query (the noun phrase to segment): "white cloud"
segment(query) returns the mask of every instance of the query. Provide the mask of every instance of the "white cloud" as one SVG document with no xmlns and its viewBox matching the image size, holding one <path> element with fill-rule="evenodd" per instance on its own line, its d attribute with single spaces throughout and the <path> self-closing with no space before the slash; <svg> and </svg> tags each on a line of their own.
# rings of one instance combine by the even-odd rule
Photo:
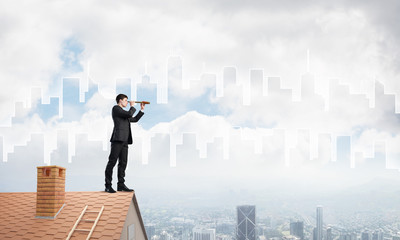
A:
<svg viewBox="0 0 400 240">
<path fill-rule="evenodd" d="M 112 93 L 115 79 L 121 77 L 131 78 L 137 82 L 145 71 L 143 66 L 148 63 L 148 73 L 154 83 L 166 78 L 168 56 L 179 55 L 183 60 L 183 77 L 185 81 L 198 80 L 204 72 L 216 73 L 219 78 L 223 67 L 229 65 L 237 66 L 237 80 L 245 85 L 249 80 L 249 68 L 263 68 L 265 76 L 281 76 L 282 86 L 293 90 L 295 97 L 300 94 L 299 82 L 301 74 L 306 71 L 306 50 L 311 50 L 311 70 L 316 76 L 316 89 L 326 89 L 332 76 L 349 84 L 352 92 L 372 91 L 373 87 L 362 88 L 363 84 L 368 85 L 378 75 L 392 93 L 400 94 L 397 78 L 398 70 L 391 65 L 398 58 L 386 54 L 391 51 L 398 53 L 397 39 L 393 38 L 389 43 L 384 42 L 383 32 L 371 20 L 371 14 L 360 6 L 328 8 L 324 5 L 300 5 L 268 3 L 256 3 L 255 7 L 238 3 L 227 6 L 216 3 L 179 3 L 182 7 L 176 8 L 177 2 L 148 2 L 144 3 L 130 2 L 111 3 L 90 1 L 79 3 L 37 1 L 33 3 L 25 2 L 22 7 L 13 2 L 3 2 L 0 6 L 1 25 L 0 50 L 1 111 L 0 119 L 6 119 L 12 115 L 14 101 L 18 99 L 28 101 L 31 86 L 41 86 L 45 92 L 56 74 L 65 74 L 59 54 L 66 39 L 74 38 L 85 48 L 79 59 L 82 64 L 90 61 L 90 77 L 100 84 L 100 92 Z M 195 132 L 199 134 L 199 150 L 204 154 L 205 144 L 230 126 L 250 124 L 254 127 L 272 127 L 294 130 L 302 128 L 343 134 L 350 133 L 353 128 L 365 125 L 374 126 L 385 122 L 389 117 L 394 130 L 396 119 L 379 111 L 376 117 L 368 115 L 369 109 L 360 108 L 360 103 L 349 98 L 336 100 L 337 108 L 328 113 L 321 112 L 314 102 L 294 104 L 290 101 L 284 101 L 285 96 L 273 94 L 268 102 L 260 100 L 250 107 L 242 106 L 241 90 L 227 88 L 225 92 L 225 98 L 216 102 L 226 117 L 208 117 L 192 112 L 167 124 L 157 125 L 150 131 L 167 131 L 172 133 Z M 109 127 L 96 132 L 105 122 L 109 123 L 109 105 L 97 95 L 86 105 L 93 111 L 88 111 L 79 122 L 52 125 L 51 129 L 65 128 L 73 132 L 89 132 L 94 139 L 103 138 Z M 182 83 L 171 83 L 169 87 L 173 93 L 181 97 L 196 98 L 210 85 L 205 81 L 186 91 L 181 91 Z M 33 121 L 36 125 L 24 130 L 28 133 L 37 128 L 43 131 L 49 127 L 39 122 Z M 70 73 L 85 75 L 88 70 L 84 64 L 84 73 Z"/>
<path fill-rule="evenodd" d="M 60 71 L 61 63 L 59 56 L 60 44 L 66 36 L 65 31 L 57 26 L 57 23 L 51 20 L 51 11 L 45 8 L 39 3 L 27 3 L 22 7 L 16 2 L 5 1 L 0 4 L 0 15 L 2 19 L 1 29 L 0 46 L 1 55 L 0 60 L 1 69 L 0 72 L 1 90 L 0 119 L 4 122 L 12 113 L 12 106 L 15 101 L 29 101 L 31 86 L 38 86 L 46 90 L 54 75 Z"/>
<path fill-rule="evenodd" d="M 84 48 L 81 62 L 90 61 L 92 77 L 104 88 L 113 87 L 113 82 L 116 77 L 131 77 L 137 80 L 144 71 L 144 63 L 149 62 L 148 72 L 156 82 L 166 77 L 166 61 L 171 52 L 181 55 L 184 60 L 184 78 L 191 80 L 199 79 L 203 71 L 220 72 L 224 65 L 238 65 L 239 82 L 246 82 L 248 78 L 247 69 L 255 67 L 266 68 L 266 75 L 281 75 L 284 86 L 291 87 L 297 94 L 299 75 L 305 71 L 305 55 L 307 49 L 311 49 L 311 58 L 312 70 L 317 74 L 319 83 L 325 82 L 331 77 L 339 77 L 357 89 L 362 81 L 371 81 L 376 76 L 382 76 L 383 67 L 380 62 L 380 33 L 369 21 L 369 14 L 359 7 L 326 8 L 325 4 L 305 5 L 306 6 L 270 3 L 247 5 L 236 3 L 236 7 L 211 4 L 211 10 L 205 4 L 193 3 L 197 8 L 190 7 L 184 2 L 182 8 L 175 8 L 177 2 L 152 4 L 123 2 L 114 4 L 91 2 L 62 4 L 43 2 L 17 9 L 17 4 L 3 3 L 3 17 L 6 21 L 3 43 L 5 54 L 1 58 L 7 71 L 2 71 L 4 81 L 21 82 L 21 84 L 11 84 L 12 90 L 24 89 L 25 84 L 34 80 L 45 89 L 52 75 L 60 71 L 61 62 L 58 55 L 63 41 L 69 37 L 75 37 Z M 388 84 L 394 80 L 384 79 Z M 197 89 L 192 89 L 191 93 L 197 93 Z M 178 86 L 171 84 L 173 90 Z M 393 89 L 397 94 L 400 89 Z M 18 15 L 10 14 L 18 11 Z M 202 69 L 205 62 L 206 69 Z"/>
</svg>

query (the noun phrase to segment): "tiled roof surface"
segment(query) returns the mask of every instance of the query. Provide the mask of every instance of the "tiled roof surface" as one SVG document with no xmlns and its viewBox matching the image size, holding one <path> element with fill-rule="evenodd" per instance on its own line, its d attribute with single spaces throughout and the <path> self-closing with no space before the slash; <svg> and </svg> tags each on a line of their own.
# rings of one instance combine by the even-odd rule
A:
<svg viewBox="0 0 400 240">
<path fill-rule="evenodd" d="M 69 233 L 86 205 L 88 205 L 87 211 L 99 211 L 104 204 L 104 210 L 91 238 L 92 239 L 119 239 L 121 234 L 129 207 L 134 193 L 124 192 L 120 192 L 113 194 L 102 192 L 66 192 L 66 199 L 64 207 L 55 219 L 41 219 L 35 217 L 36 201 L 36 192 L 31 192 L 27 193 L 0 193 L 0 239 L 39 239 L 43 240 L 52 239 L 66 239 Z M 75 232 L 72 239 L 86 239 L 88 233 Z M 97 213 L 86 213 L 83 218 L 90 219 L 96 219 Z M 84 223 L 80 223 L 77 228 L 91 228 L 92 223 L 88 222 Z"/>
</svg>

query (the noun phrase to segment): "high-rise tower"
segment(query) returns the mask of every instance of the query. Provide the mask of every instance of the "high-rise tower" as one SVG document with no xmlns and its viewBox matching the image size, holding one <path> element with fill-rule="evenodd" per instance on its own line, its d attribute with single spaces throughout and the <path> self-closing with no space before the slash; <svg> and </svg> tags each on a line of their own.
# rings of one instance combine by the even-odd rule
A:
<svg viewBox="0 0 400 240">
<path fill-rule="evenodd" d="M 209 228 L 202 226 L 198 226 L 193 229 L 193 240 L 214 240 L 216 239 L 215 234 L 215 229 Z"/>
<path fill-rule="evenodd" d="M 323 206 L 317 206 L 316 213 L 316 240 L 322 240 L 323 238 Z"/>
<path fill-rule="evenodd" d="M 255 240 L 256 238 L 256 232 L 255 211 L 255 206 L 253 205 L 245 205 L 241 206 L 237 206 L 237 220 L 236 239 L 239 240 Z"/>
<path fill-rule="evenodd" d="M 290 233 L 291 235 L 299 237 L 302 240 L 304 239 L 304 223 L 301 221 L 297 221 L 295 222 L 291 222 L 290 225 Z"/>
</svg>

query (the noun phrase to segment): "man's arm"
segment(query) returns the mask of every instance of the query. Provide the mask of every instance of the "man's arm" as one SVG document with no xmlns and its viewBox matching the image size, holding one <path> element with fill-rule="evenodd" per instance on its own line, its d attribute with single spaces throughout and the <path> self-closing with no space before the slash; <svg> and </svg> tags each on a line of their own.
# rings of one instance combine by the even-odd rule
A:
<svg viewBox="0 0 400 240">
<path fill-rule="evenodd" d="M 114 116 L 122 118 L 131 118 L 136 110 L 132 105 L 129 110 L 130 111 L 126 111 L 119 106 L 114 106 L 113 111 Z"/>
<path fill-rule="evenodd" d="M 141 109 L 138 114 L 134 117 L 129 118 L 129 121 L 132 122 L 138 122 L 140 119 L 144 114 L 143 109 L 144 111 L 145 105 L 146 104 L 142 102 L 141 105 Z"/>
<path fill-rule="evenodd" d="M 129 120 L 131 122 L 138 122 L 140 119 L 144 114 L 144 112 L 140 111 L 139 111 L 137 115 L 134 117 L 130 117 Z"/>
</svg>

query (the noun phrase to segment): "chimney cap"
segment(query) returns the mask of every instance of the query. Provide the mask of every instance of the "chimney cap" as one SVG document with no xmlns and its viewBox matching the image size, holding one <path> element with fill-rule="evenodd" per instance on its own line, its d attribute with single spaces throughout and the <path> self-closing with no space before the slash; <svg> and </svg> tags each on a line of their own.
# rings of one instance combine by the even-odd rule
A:
<svg viewBox="0 0 400 240">
<path fill-rule="evenodd" d="M 46 168 L 55 168 L 64 169 L 65 171 L 66 168 L 54 165 L 50 165 L 52 166 L 40 166 L 36 167 L 39 169 Z"/>
</svg>

